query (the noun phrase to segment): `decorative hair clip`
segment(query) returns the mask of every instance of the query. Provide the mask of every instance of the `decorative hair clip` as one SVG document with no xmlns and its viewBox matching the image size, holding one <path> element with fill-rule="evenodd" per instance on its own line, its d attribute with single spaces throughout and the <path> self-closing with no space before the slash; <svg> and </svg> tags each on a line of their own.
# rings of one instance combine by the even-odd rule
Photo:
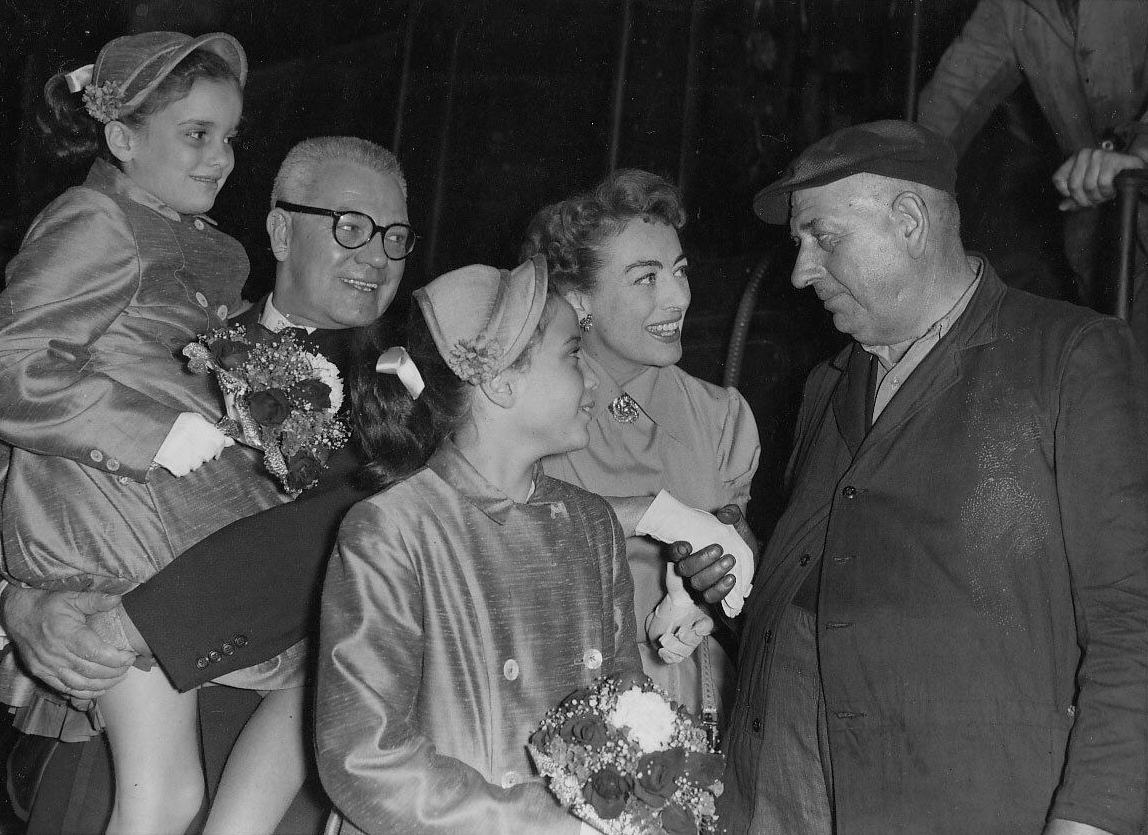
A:
<svg viewBox="0 0 1148 835">
<path fill-rule="evenodd" d="M 500 343 L 495 339 L 485 340 L 481 337 L 474 340 L 459 340 L 446 359 L 447 364 L 460 379 L 472 385 L 479 385 L 493 379 L 496 374 L 495 365 L 502 353 Z"/>
<path fill-rule="evenodd" d="M 417 400 L 425 388 L 425 384 L 416 365 L 405 348 L 397 346 L 388 349 L 381 354 L 376 363 L 376 373 L 394 374 L 404 386 L 412 398 Z"/>
<path fill-rule="evenodd" d="M 118 119 L 123 102 L 123 90 L 121 86 L 109 80 L 97 85 L 89 83 L 83 89 L 83 100 L 88 113 L 98 121 L 105 124 Z"/>
</svg>

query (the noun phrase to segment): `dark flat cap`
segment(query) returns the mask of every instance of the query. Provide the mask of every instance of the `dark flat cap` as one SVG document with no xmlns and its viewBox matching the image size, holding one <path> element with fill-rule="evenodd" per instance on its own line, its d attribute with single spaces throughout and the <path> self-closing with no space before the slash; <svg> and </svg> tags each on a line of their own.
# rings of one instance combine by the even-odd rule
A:
<svg viewBox="0 0 1148 835">
<path fill-rule="evenodd" d="M 897 120 L 884 120 L 847 127 L 827 136 L 810 146 L 792 162 L 782 178 L 758 192 L 753 203 L 756 214 L 767 223 L 784 224 L 788 221 L 789 195 L 793 191 L 825 185 L 855 174 L 869 173 L 923 184 L 951 194 L 955 193 L 957 155 L 951 145 L 935 132 L 914 123 Z"/>
</svg>

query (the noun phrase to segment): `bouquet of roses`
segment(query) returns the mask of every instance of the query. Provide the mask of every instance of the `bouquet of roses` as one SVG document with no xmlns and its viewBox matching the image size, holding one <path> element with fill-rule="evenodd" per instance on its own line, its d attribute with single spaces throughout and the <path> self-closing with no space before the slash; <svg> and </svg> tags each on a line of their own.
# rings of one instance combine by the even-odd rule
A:
<svg viewBox="0 0 1148 835">
<path fill-rule="evenodd" d="M 548 713 L 538 730 L 531 736 L 528 750 L 561 805 L 607 835 L 691 835 L 713 831 L 716 823 L 715 799 L 722 791 L 723 757 L 711 749 L 705 728 L 682 707 L 677 707 L 645 676 L 614 676 L 597 679 L 592 686 L 574 692 Z"/>
<path fill-rule="evenodd" d="M 220 423 L 221 430 L 237 440 L 264 451 L 264 464 L 292 498 L 316 482 L 331 453 L 346 444 L 350 430 L 336 415 L 343 401 L 343 388 L 337 368 L 328 359 L 298 343 L 293 329 L 276 334 L 260 324 L 224 326 L 201 336 L 183 349 L 191 370 L 197 373 L 213 372 L 223 392 L 228 415 Z"/>
</svg>

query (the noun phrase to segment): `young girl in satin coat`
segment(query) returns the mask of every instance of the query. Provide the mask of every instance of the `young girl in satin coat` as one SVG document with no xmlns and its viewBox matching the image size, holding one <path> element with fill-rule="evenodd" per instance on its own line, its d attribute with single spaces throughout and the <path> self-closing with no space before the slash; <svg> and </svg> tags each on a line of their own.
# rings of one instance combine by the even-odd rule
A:
<svg viewBox="0 0 1148 835">
<path fill-rule="evenodd" d="M 317 751 L 322 782 L 343 817 L 343 833 L 578 833 L 581 823 L 561 809 L 532 771 L 524 745 L 545 713 L 573 690 L 616 670 L 640 671 L 632 614 L 632 583 L 625 559 L 625 536 L 606 500 L 542 474 L 540 457 L 585 445 L 596 380 L 583 369 L 576 318 L 568 302 L 547 293 L 545 262 L 537 258 L 508 273 L 477 265 L 442 276 L 414 294 L 406 357 L 385 365 L 398 375 L 381 374 L 374 401 L 358 398 L 359 434 L 371 454 L 379 485 L 388 489 L 354 507 L 344 521 L 324 586 L 317 707 Z"/>
<path fill-rule="evenodd" d="M 241 113 L 247 59 L 236 40 L 219 32 L 194 39 L 178 33 L 151 32 L 114 39 L 102 49 L 95 65 L 52 78 L 45 90 L 49 111 L 43 120 L 62 159 L 95 158 L 84 185 L 67 190 L 38 216 L 8 269 L 0 309 L 0 439 L 12 446 L 2 505 L 4 573 L 16 582 L 39 588 L 125 592 L 145 580 L 189 546 L 231 521 L 277 504 L 284 498 L 261 468 L 255 451 L 234 446 L 214 425 L 222 415 L 221 395 L 208 377 L 189 374 L 177 356 L 199 334 L 223 324 L 247 277 L 248 261 L 238 242 L 216 230 L 206 215 L 235 164 L 232 145 Z M 3 700 L 18 706 L 18 727 L 75 742 L 106 727 L 114 764 L 116 796 L 108 832 L 182 833 L 200 808 L 204 792 L 199 753 L 195 693 L 177 694 L 161 671 L 141 663 L 85 713 L 19 677 L 11 656 L 6 659 Z M 248 813 L 270 830 L 303 777 L 299 695 L 287 689 L 266 698 L 243 748 L 248 768 L 237 769 Z M 250 831 L 236 819 L 212 817 L 207 831 Z"/>
</svg>

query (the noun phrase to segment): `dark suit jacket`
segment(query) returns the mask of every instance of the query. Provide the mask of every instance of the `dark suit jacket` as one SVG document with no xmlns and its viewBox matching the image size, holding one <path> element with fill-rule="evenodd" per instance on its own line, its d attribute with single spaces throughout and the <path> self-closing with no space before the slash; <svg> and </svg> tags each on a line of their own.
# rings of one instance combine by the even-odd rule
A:
<svg viewBox="0 0 1148 835">
<path fill-rule="evenodd" d="M 719 810 L 731 833 L 745 832 L 755 804 L 757 762 L 778 754 L 762 746 L 762 719 L 784 695 L 766 688 L 781 614 L 813 568 L 820 565 L 817 630 L 838 831 L 855 835 L 1040 832 L 1047 815 L 1082 822 L 1122 835 L 1139 833 L 1144 820 L 1148 761 L 1148 376 L 1126 325 L 1081 308 L 1007 289 L 988 267 L 964 313 L 868 429 L 865 400 L 867 356 L 855 345 L 811 373 L 798 423 L 789 504 L 771 538 L 745 612 L 737 694 L 727 746 L 728 766 Z"/>
<path fill-rule="evenodd" d="M 308 634 L 317 623 L 319 591 L 328 556 L 332 551 L 340 523 L 348 508 L 372 492 L 352 485 L 348 477 L 362 464 L 353 442 L 332 457 L 318 484 L 290 502 L 237 521 L 190 548 L 151 579 L 124 596 L 123 606 L 177 688 L 184 692 L 224 674 L 272 658 Z M 310 341 L 339 367 L 346 380 L 352 334 L 350 330 L 316 331 Z M 234 319 L 241 324 L 256 323 L 263 309 L 262 302 Z"/>
</svg>

